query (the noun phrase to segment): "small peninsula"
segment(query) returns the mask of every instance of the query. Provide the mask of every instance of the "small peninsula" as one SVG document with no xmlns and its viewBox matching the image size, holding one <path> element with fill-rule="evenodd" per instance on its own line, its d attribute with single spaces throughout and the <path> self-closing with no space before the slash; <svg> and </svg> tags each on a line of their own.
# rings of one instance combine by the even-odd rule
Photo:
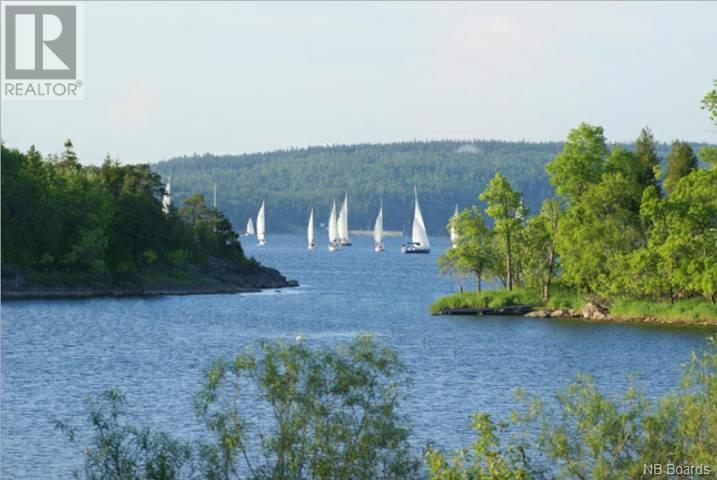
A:
<svg viewBox="0 0 717 480">
<path fill-rule="evenodd" d="M 121 165 L 107 157 L 101 166 L 81 166 L 69 139 L 61 155 L 43 157 L 33 146 L 26 154 L 2 145 L 2 299 L 37 299 L 206 294 L 248 292 L 266 288 L 297 287 L 297 281 L 288 280 L 277 271 L 245 256 L 238 236 L 228 219 L 214 206 L 208 206 L 202 195 L 191 195 L 178 206 L 173 205 L 170 190 L 147 165 Z"/>
</svg>

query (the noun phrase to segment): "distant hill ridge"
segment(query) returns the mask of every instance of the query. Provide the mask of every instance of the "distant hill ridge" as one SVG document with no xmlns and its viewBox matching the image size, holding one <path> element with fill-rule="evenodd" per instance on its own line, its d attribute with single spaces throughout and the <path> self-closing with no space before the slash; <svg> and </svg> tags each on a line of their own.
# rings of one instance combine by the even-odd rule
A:
<svg viewBox="0 0 717 480">
<path fill-rule="evenodd" d="M 524 195 L 526 205 L 532 213 L 537 210 L 545 197 L 554 195 L 543 166 L 562 149 L 563 142 L 540 142 L 481 140 L 445 140 L 441 141 L 420 141 L 382 144 L 362 144 L 299 148 L 237 155 L 198 154 L 169 159 L 152 166 L 166 180 L 170 175 L 176 202 L 192 193 L 203 193 L 210 200 L 213 184 L 217 183 L 218 205 L 240 231 L 250 216 L 255 216 L 262 199 L 267 201 L 267 233 L 303 231 L 310 208 L 314 208 L 318 223 L 326 222 L 332 199 L 340 200 L 346 191 L 349 196 L 351 230 L 372 228 L 380 199 L 384 199 L 384 220 L 386 229 L 395 230 L 411 227 L 413 185 L 417 185 L 420 200 L 429 235 L 446 235 L 445 226 L 456 204 L 461 208 L 477 203 L 477 195 L 498 170 Z M 670 151 L 670 144 L 660 143 L 657 152 L 664 159 Z M 635 148 L 630 144 L 611 144 L 629 149 Z"/>
</svg>

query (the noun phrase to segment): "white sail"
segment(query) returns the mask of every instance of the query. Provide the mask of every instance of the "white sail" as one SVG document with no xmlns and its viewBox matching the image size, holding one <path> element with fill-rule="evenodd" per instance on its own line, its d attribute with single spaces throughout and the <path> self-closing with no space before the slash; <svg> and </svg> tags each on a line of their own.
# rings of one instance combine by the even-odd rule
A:
<svg viewBox="0 0 717 480">
<path fill-rule="evenodd" d="M 382 204 L 380 209 L 375 221 L 374 230 L 373 235 L 375 244 L 381 244 L 383 241 L 383 219 Z"/>
<path fill-rule="evenodd" d="M 162 210 L 165 215 L 168 215 L 170 210 L 171 204 L 171 177 L 169 177 L 168 182 L 165 187 L 164 193 L 162 197 Z"/>
<path fill-rule="evenodd" d="M 213 192 L 213 202 L 212 206 L 215 210 L 217 207 L 217 186 L 215 182 Z"/>
<path fill-rule="evenodd" d="M 420 248 L 426 249 L 430 248 L 430 243 L 427 234 L 418 199 L 417 195 L 417 191 L 414 187 L 415 203 L 415 207 L 412 231 L 412 243 Z"/>
<path fill-rule="evenodd" d="M 338 231 L 338 237 L 342 244 L 350 243 L 349 237 L 348 222 L 348 204 L 347 193 L 346 195 L 339 214 L 337 223 Z"/>
<path fill-rule="evenodd" d="M 458 206 L 456 205 L 454 213 L 451 219 L 450 233 L 450 237 L 452 244 L 454 248 L 457 244 L 458 238 L 458 234 L 455 223 L 459 215 L 458 208 Z"/>
<path fill-rule="evenodd" d="M 256 232 L 258 241 L 262 244 L 266 242 L 265 219 L 265 201 L 262 202 L 260 209 L 257 216 L 256 225 Z"/>
<path fill-rule="evenodd" d="M 314 232 L 314 214 L 313 209 L 311 209 L 308 224 L 307 231 L 307 235 L 308 247 L 312 249 L 314 245 L 315 247 Z"/>
<path fill-rule="evenodd" d="M 338 225 L 336 214 L 336 204 L 334 200 L 332 207 L 329 219 L 329 226 L 328 230 L 329 240 L 330 243 L 338 243 Z"/>
<path fill-rule="evenodd" d="M 253 220 L 252 218 L 249 218 L 246 228 L 246 236 L 256 235 L 255 234 L 255 232 Z"/>
</svg>

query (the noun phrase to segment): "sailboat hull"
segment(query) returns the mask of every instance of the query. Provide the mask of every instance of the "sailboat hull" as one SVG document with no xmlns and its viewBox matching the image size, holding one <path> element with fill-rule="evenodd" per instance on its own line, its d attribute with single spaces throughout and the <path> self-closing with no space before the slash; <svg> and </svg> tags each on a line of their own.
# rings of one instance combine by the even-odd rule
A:
<svg viewBox="0 0 717 480">
<path fill-rule="evenodd" d="M 352 244 L 351 242 L 346 240 L 342 240 L 340 243 L 341 246 L 352 246 Z"/>
<path fill-rule="evenodd" d="M 421 247 L 413 245 L 403 245 L 402 248 L 402 253 L 407 254 L 429 254 L 430 252 L 430 248 Z"/>
<path fill-rule="evenodd" d="M 336 244 L 331 243 L 331 244 L 328 245 L 328 249 L 330 252 L 334 252 L 338 248 Z"/>
<path fill-rule="evenodd" d="M 384 245 L 381 243 L 379 243 L 375 245 L 374 250 L 375 252 L 379 253 L 384 251 Z"/>
<path fill-rule="evenodd" d="M 267 241 L 263 239 L 261 240 L 259 240 L 257 245 L 262 246 L 263 246 L 267 245 Z"/>
</svg>

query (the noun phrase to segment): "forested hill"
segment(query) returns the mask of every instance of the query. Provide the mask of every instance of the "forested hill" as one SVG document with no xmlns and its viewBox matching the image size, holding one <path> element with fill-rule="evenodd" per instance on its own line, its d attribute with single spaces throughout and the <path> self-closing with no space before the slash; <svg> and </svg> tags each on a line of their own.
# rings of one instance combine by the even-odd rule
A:
<svg viewBox="0 0 717 480">
<path fill-rule="evenodd" d="M 267 201 L 267 232 L 297 231 L 304 229 L 309 209 L 314 208 L 319 222 L 326 222 L 332 199 L 341 200 L 345 191 L 350 197 L 350 229 L 372 228 L 381 197 L 384 201 L 384 220 L 386 229 L 401 230 L 404 225 L 410 226 L 412 215 L 412 195 L 414 184 L 418 187 L 420 200 L 429 235 L 445 235 L 445 226 L 456 204 L 462 207 L 476 203 L 476 198 L 496 171 L 502 172 L 524 196 L 526 206 L 535 213 L 544 197 L 554 194 L 543 167 L 562 149 L 562 142 L 450 141 L 432 141 L 385 144 L 366 144 L 307 148 L 238 155 L 197 155 L 180 157 L 158 163 L 154 167 L 164 180 L 171 176 L 175 201 L 195 192 L 203 192 L 210 199 L 213 185 L 217 184 L 219 206 L 240 231 L 250 216 L 255 216 L 262 199 Z M 669 144 L 658 144 L 658 153 L 663 159 L 669 152 Z"/>
</svg>

